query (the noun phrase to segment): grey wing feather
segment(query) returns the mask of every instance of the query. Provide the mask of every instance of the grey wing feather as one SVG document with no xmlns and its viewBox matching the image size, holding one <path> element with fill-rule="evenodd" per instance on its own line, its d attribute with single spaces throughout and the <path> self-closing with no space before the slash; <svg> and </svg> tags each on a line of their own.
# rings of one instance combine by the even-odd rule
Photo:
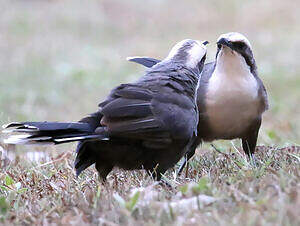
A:
<svg viewBox="0 0 300 226">
<path fill-rule="evenodd" d="M 148 101 L 152 99 L 152 94 L 147 90 L 135 87 L 131 87 L 126 89 L 121 90 L 117 90 L 114 94 L 115 96 L 124 97 L 130 99 L 136 99 Z"/>
<path fill-rule="evenodd" d="M 150 68 L 160 62 L 162 61 L 154 58 L 146 57 L 128 57 L 127 60 L 133 62 L 140 64 L 148 68 Z"/>
<path fill-rule="evenodd" d="M 257 80 L 259 84 L 260 88 L 259 87 L 259 92 L 261 97 L 262 111 L 263 112 L 269 109 L 269 106 L 267 93 L 266 89 L 263 83 L 259 77 L 256 77 Z"/>
<path fill-rule="evenodd" d="M 114 93 L 112 93 L 110 97 L 110 101 L 103 105 L 100 110 L 101 114 L 103 114 L 103 118 L 101 119 L 101 123 L 112 136 L 114 135 L 126 137 L 130 137 L 134 135 L 135 138 L 139 137 L 142 139 L 152 139 L 164 142 L 164 137 L 157 136 L 152 132 L 162 131 L 166 131 L 164 124 L 153 114 L 152 109 L 152 104 L 153 94 L 147 89 L 142 87 L 124 86 L 122 88 L 116 89 Z"/>
<path fill-rule="evenodd" d="M 110 118 L 121 117 L 144 117 L 152 114 L 151 109 L 151 103 L 147 101 L 135 99 L 118 98 L 105 105 L 101 110 L 102 114 L 109 116 Z"/>
<path fill-rule="evenodd" d="M 260 79 L 256 70 L 255 69 L 252 73 L 254 74 L 254 78 L 255 77 L 257 81 L 259 86 L 259 90 L 258 90 L 260 98 L 261 106 L 261 112 L 263 112 L 269 109 L 268 98 L 266 89 L 261 79 Z"/>
<path fill-rule="evenodd" d="M 145 118 L 142 118 L 134 120 L 118 121 L 120 120 L 114 121 L 116 120 L 108 120 L 104 122 L 107 126 L 108 130 L 112 135 L 115 134 L 123 134 L 123 136 L 130 136 L 130 134 L 135 133 L 140 133 L 148 131 L 150 132 L 162 130 L 161 129 L 162 126 L 160 122 L 153 117 L 149 117 Z"/>
</svg>

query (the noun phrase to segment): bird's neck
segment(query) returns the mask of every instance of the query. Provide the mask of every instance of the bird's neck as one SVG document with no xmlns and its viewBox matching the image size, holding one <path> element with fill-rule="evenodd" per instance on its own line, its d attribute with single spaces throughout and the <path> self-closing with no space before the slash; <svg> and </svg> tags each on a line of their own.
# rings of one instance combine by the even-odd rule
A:
<svg viewBox="0 0 300 226">
<path fill-rule="evenodd" d="M 240 77 L 243 76 L 252 76 L 250 69 L 250 68 L 243 57 L 239 54 L 229 49 L 222 49 L 219 53 L 216 60 L 216 64 L 215 71 L 227 76 L 235 77 L 236 76 Z"/>
<path fill-rule="evenodd" d="M 209 80 L 209 98 L 215 100 L 220 99 L 224 99 L 221 101 L 216 101 L 220 103 L 227 102 L 228 99 L 232 102 L 241 102 L 241 103 L 249 101 L 251 102 L 252 100 L 257 98 L 258 88 L 259 88 L 257 80 L 242 56 L 230 50 L 219 53 L 216 60 L 215 70 Z"/>
</svg>

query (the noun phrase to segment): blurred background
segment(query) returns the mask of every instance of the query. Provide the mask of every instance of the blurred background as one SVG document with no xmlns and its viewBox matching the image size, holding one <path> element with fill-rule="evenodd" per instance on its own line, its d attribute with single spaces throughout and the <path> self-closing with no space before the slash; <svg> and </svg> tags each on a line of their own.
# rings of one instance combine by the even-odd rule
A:
<svg viewBox="0 0 300 226">
<path fill-rule="evenodd" d="M 206 1 L 192 0 L 188 1 L 162 0 L 143 1 L 137 0 L 91 0 L 87 1 L 71 0 L 24 1 L 8 0 L 0 0 L 0 125 L 12 121 L 34 120 L 76 121 L 87 114 L 97 110 L 97 105 L 109 92 L 116 85 L 133 81 L 143 73 L 144 68 L 126 61 L 127 56 L 142 55 L 164 58 L 174 43 L 186 38 L 209 40 L 208 55 L 208 62 L 213 61 L 216 53 L 215 42 L 220 34 L 235 31 L 243 33 L 252 44 L 260 76 L 266 86 L 269 96 L 270 110 L 265 114 L 258 144 L 281 146 L 300 143 L 300 27 L 299 2 L 294 0 L 278 0 L 266 1 L 250 0 L 240 1 L 236 0 L 218 1 L 214 0 Z M 227 146 L 228 142 L 219 144 Z"/>
</svg>

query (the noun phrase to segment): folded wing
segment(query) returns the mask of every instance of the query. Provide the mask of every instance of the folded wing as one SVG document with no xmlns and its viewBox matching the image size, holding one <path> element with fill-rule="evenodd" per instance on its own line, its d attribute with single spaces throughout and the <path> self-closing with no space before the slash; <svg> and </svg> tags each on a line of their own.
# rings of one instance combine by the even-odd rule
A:
<svg viewBox="0 0 300 226">
<path fill-rule="evenodd" d="M 171 143 L 170 135 L 163 122 L 152 111 L 153 106 L 152 103 L 154 93 L 147 88 L 135 86 L 127 86 L 123 85 L 114 90 L 111 94 L 109 100 L 104 102 L 99 105 L 101 107 L 100 111 L 103 115 L 100 124 L 105 127 L 100 127 L 96 130 L 100 132 L 105 128 L 106 132 L 112 137 L 122 137 L 130 139 L 141 140 L 146 147 L 156 148 L 154 147 L 160 148 Z"/>
</svg>

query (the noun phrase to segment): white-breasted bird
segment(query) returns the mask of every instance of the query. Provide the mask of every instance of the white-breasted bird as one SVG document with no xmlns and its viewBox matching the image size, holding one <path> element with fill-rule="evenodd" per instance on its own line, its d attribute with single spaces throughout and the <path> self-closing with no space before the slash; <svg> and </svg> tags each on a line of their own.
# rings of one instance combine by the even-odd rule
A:
<svg viewBox="0 0 300 226">
<path fill-rule="evenodd" d="M 211 141 L 219 139 L 229 140 L 238 138 L 242 139 L 242 144 L 244 152 L 248 155 L 251 160 L 254 160 L 254 153 L 257 141 L 258 133 L 261 125 L 262 115 L 268 108 L 268 102 L 267 93 L 262 81 L 258 76 L 256 62 L 254 58 L 251 45 L 248 39 L 243 35 L 237 32 L 230 32 L 220 36 L 217 41 L 217 52 L 215 61 L 210 63 L 205 64 L 197 93 L 197 102 L 199 113 L 198 134 L 187 155 L 179 171 L 181 173 L 187 161 L 194 155 L 196 147 L 204 141 Z M 127 60 L 141 64 L 147 67 L 151 67 L 161 61 L 156 59 L 147 57 L 131 57 Z"/>
</svg>

